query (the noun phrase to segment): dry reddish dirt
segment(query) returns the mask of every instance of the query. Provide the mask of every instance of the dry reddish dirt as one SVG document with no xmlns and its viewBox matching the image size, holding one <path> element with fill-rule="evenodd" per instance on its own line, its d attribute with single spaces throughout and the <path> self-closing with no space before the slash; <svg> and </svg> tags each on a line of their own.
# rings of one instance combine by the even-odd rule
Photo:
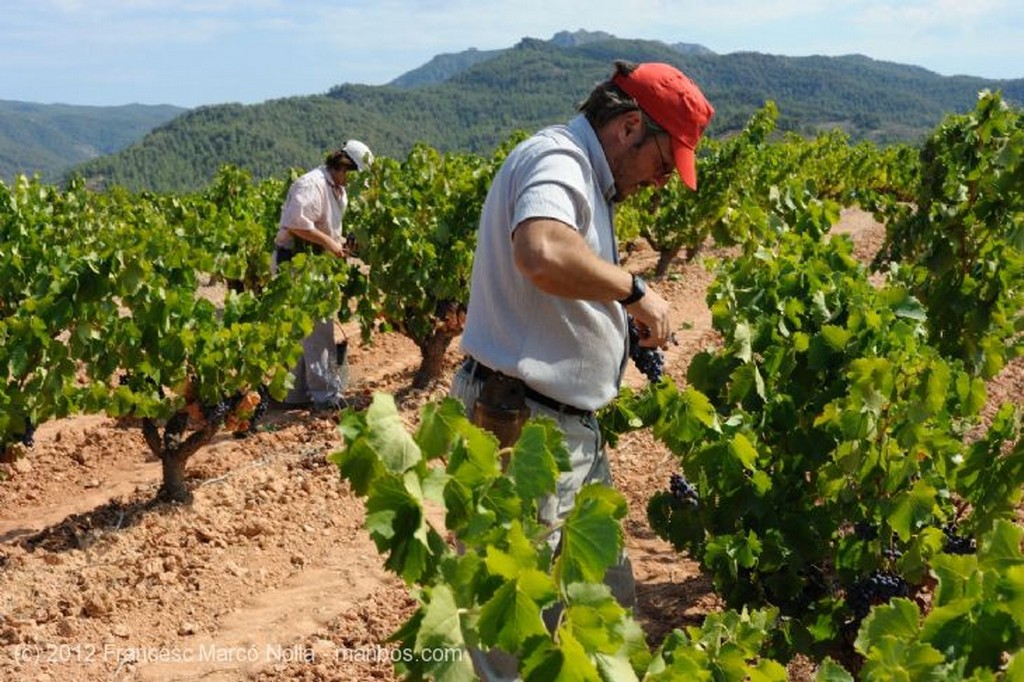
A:
<svg viewBox="0 0 1024 682">
<path fill-rule="evenodd" d="M 387 638 L 415 607 L 401 581 L 382 570 L 379 556 L 362 527 L 363 508 L 324 457 L 342 445 L 333 419 L 300 411 L 271 410 L 257 433 L 242 440 L 226 434 L 192 458 L 187 471 L 196 498 L 191 506 L 152 505 L 160 475 L 159 463 L 150 459 L 139 429 L 97 415 L 44 423 L 28 456 L 4 467 L 5 480 L 0 480 L 0 679 L 93 682 L 119 680 L 394 680 Z M 654 643 L 673 627 L 699 623 L 704 614 L 721 606 L 695 562 L 675 553 L 649 529 L 644 510 L 649 495 L 666 486 L 672 456 L 645 431 L 627 435 L 610 454 L 616 483 L 628 498 L 627 541 L 638 582 L 638 618 Z M 352 343 L 349 398 L 364 407 L 373 391 L 393 392 L 410 427 L 423 403 L 443 397 L 460 357 L 452 347 L 443 379 L 425 392 L 408 390 L 419 356 L 413 344 L 398 335 L 379 335 L 369 347 Z M 677 265 L 671 278 L 653 285 L 671 301 L 681 330 L 666 359 L 667 371 L 682 384 L 687 364 L 696 352 L 716 341 L 704 300 L 711 276 L 696 262 Z M 884 230 L 862 211 L 847 210 L 836 230 L 853 235 L 859 256 L 868 260 L 880 244 Z M 1016 362 L 992 384 L 993 402 L 1024 397 L 1024 365 Z M 637 272 L 653 267 L 655 255 L 641 247 L 625 264 Z M 790 667 L 793 679 L 808 679 L 809 665 Z M 627 382 L 639 386 L 643 379 L 631 368 Z"/>
</svg>

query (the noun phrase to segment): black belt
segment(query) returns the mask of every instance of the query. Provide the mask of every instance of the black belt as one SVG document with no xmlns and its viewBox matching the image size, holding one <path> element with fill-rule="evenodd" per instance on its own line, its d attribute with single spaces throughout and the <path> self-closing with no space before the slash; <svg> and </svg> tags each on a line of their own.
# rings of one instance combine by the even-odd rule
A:
<svg viewBox="0 0 1024 682">
<path fill-rule="evenodd" d="M 556 400 L 539 392 L 524 384 L 524 392 L 526 397 L 555 411 L 575 416 L 588 417 L 593 416 L 594 411 L 586 410 Z M 497 372 L 482 364 L 474 358 L 468 357 L 464 363 L 464 368 L 470 376 L 484 381 Z"/>
</svg>

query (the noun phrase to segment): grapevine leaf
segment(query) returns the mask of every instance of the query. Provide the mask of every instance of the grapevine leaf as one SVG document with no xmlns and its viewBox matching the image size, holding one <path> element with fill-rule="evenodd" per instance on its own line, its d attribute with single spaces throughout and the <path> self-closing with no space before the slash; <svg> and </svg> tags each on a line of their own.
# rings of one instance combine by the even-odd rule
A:
<svg viewBox="0 0 1024 682">
<path fill-rule="evenodd" d="M 906 680 L 947 679 L 944 674 L 945 660 L 942 654 L 928 644 L 904 642 L 895 638 L 885 638 L 879 642 L 868 652 L 865 664 L 861 671 L 863 679 L 902 679 Z"/>
<path fill-rule="evenodd" d="M 377 478 L 371 486 L 366 502 L 366 526 L 379 551 L 389 553 L 384 565 L 410 583 L 424 575 L 431 552 L 429 527 L 425 519 L 422 503 L 423 497 L 418 478 L 410 472 L 403 477 L 385 475 Z"/>
<path fill-rule="evenodd" d="M 912 296 L 904 290 L 900 289 L 890 289 L 890 298 L 893 298 L 900 294 L 897 300 L 891 301 L 893 313 L 899 318 L 906 319 L 918 322 L 923 322 L 927 320 L 927 314 L 926 310 L 919 300 Z"/>
<path fill-rule="evenodd" d="M 1007 569 L 1001 579 L 998 589 L 1000 599 L 1006 603 L 1008 611 L 1015 620 L 1020 631 L 1024 632 L 1024 566 L 1014 566 Z"/>
<path fill-rule="evenodd" d="M 634 670 L 629 661 L 621 657 L 599 652 L 593 655 L 602 680 L 610 680 L 626 682 L 638 679 Z"/>
<path fill-rule="evenodd" d="M 531 636 L 548 636 L 538 604 L 520 588 L 518 581 L 512 580 L 504 583 L 481 608 L 478 626 L 481 639 L 484 644 L 491 646 L 497 646 L 510 653 L 518 651 Z"/>
<path fill-rule="evenodd" d="M 747 666 L 745 671 L 750 682 L 785 682 L 789 679 L 786 668 L 776 661 L 769 659 L 762 659 L 757 662 L 756 666 L 752 667 Z"/>
<path fill-rule="evenodd" d="M 678 444 L 688 444 L 701 438 L 708 429 L 718 430 L 717 413 L 706 395 L 688 386 L 682 393 L 676 391 L 659 393 L 658 398 L 662 406 L 661 414 L 654 428 L 654 435 L 671 446 Z"/>
<path fill-rule="evenodd" d="M 835 352 L 840 352 L 844 350 L 851 336 L 850 332 L 844 328 L 833 325 L 824 325 L 821 329 L 820 333 L 824 341 L 831 350 Z"/>
<path fill-rule="evenodd" d="M 366 420 L 368 428 L 367 438 L 387 469 L 396 473 L 403 473 L 420 462 L 422 457 L 420 450 L 400 419 L 393 395 L 376 393 L 366 412 Z"/>
<path fill-rule="evenodd" d="M 815 682 L 854 682 L 854 677 L 844 668 L 838 662 L 827 656 L 819 665 L 815 678 Z"/>
<path fill-rule="evenodd" d="M 557 633 L 559 645 L 557 646 L 547 637 L 533 641 L 522 664 L 521 671 L 523 680 L 542 680 L 554 682 L 603 682 L 600 674 L 580 643 L 574 638 L 571 631 L 562 626 Z"/>
<path fill-rule="evenodd" d="M 578 581 L 599 583 L 603 580 L 607 568 L 617 562 L 622 545 L 622 530 L 618 520 L 626 515 L 626 503 L 621 494 L 603 484 L 590 484 L 583 487 L 576 495 L 574 505 L 562 527 L 562 547 L 554 568 L 555 577 L 560 585 L 566 586 Z"/>
<path fill-rule="evenodd" d="M 738 366 L 732 374 L 729 386 L 729 402 L 734 403 L 739 403 L 744 401 L 753 389 L 762 400 L 765 398 L 765 392 L 764 381 L 756 364 L 748 363 Z"/>
<path fill-rule="evenodd" d="M 642 630 L 629 614 L 613 597 L 610 589 L 606 584 L 584 583 L 573 583 L 567 590 L 568 607 L 565 622 L 569 624 L 575 636 L 588 653 L 595 656 L 598 667 L 605 675 L 606 679 L 632 679 L 632 668 L 641 669 L 650 665 L 651 655 L 646 644 Z M 617 670 L 623 675 L 628 668 L 631 676 L 607 676 L 606 670 Z"/>
<path fill-rule="evenodd" d="M 522 571 L 535 568 L 537 563 L 537 554 L 524 533 L 520 522 L 516 520 L 511 523 L 508 533 L 509 547 L 508 553 L 495 547 L 489 547 L 487 551 L 486 564 L 489 571 L 508 580 L 516 579 Z"/>
<path fill-rule="evenodd" d="M 937 608 L 952 604 L 966 597 L 976 597 L 981 589 L 981 573 L 978 569 L 978 560 L 976 556 L 966 555 L 962 556 L 948 555 L 940 555 L 933 559 L 931 570 L 936 577 L 937 583 L 933 598 L 933 607 Z"/>
<path fill-rule="evenodd" d="M 750 326 L 745 322 L 736 324 L 733 335 L 734 351 L 735 356 L 745 363 L 750 362 L 753 356 L 752 349 L 752 334 Z"/>
<path fill-rule="evenodd" d="M 1024 558 L 1021 551 L 1021 544 L 1024 537 L 1024 529 L 1008 520 L 1000 519 L 995 524 L 992 530 L 984 536 L 979 553 L 983 567 L 1004 570 L 1010 567 L 1024 564 Z"/>
<path fill-rule="evenodd" d="M 423 616 L 416 635 L 414 651 L 418 654 L 429 651 L 431 655 L 424 662 L 433 679 L 454 682 L 467 682 L 476 679 L 470 658 L 466 656 L 436 655 L 443 650 L 465 650 L 465 642 L 458 610 L 453 593 L 446 585 L 437 585 L 429 590 L 430 600 L 423 608 Z"/>
<path fill-rule="evenodd" d="M 750 441 L 741 433 L 736 433 L 731 440 L 729 448 L 731 454 L 742 464 L 743 468 L 749 471 L 754 471 L 757 460 L 757 450 Z"/>
<path fill-rule="evenodd" d="M 429 460 L 443 455 L 450 450 L 459 426 L 463 423 L 468 421 L 465 415 L 465 409 L 460 402 L 450 398 L 445 398 L 441 403 L 429 403 L 423 407 L 421 414 L 421 422 L 416 434 L 416 441 L 423 452 L 423 456 Z"/>
<path fill-rule="evenodd" d="M 551 419 L 534 419 L 525 425 L 519 438 L 515 445 L 508 467 L 508 473 L 515 482 L 515 489 L 522 500 L 533 500 L 555 492 L 560 471 L 569 471 L 569 455 L 560 431 Z"/>
<path fill-rule="evenodd" d="M 1010 615 L 1004 612 L 992 611 L 974 600 L 964 599 L 934 610 L 926 618 L 921 631 L 921 640 L 946 653 L 952 659 L 966 656 L 969 668 L 979 667 L 998 668 L 1004 644 L 1018 636 Z"/>
<path fill-rule="evenodd" d="M 984 380 L 979 377 L 970 377 L 965 371 L 958 374 L 956 381 L 956 388 L 958 397 L 964 407 L 966 415 L 976 415 L 984 406 L 987 399 L 987 389 Z"/>
<path fill-rule="evenodd" d="M 908 543 L 913 532 L 928 522 L 932 515 L 936 502 L 937 491 L 922 479 L 915 482 L 913 488 L 898 495 L 896 499 L 896 503 L 888 518 L 889 523 L 902 541 Z"/>
<path fill-rule="evenodd" d="M 376 454 L 365 441 L 350 442 L 345 449 L 330 456 L 331 461 L 337 464 L 342 478 L 348 481 L 357 495 L 364 496 L 366 495 L 373 480 L 385 473 L 384 468 Z"/>
<path fill-rule="evenodd" d="M 501 473 L 498 462 L 498 443 L 495 437 L 489 433 L 470 424 L 466 430 L 463 439 L 454 444 L 449 457 L 448 469 L 453 479 L 470 489 L 480 486 L 483 482 L 496 479 Z"/>
<path fill-rule="evenodd" d="M 854 647 L 863 654 L 868 654 L 869 650 L 887 639 L 909 644 L 917 641 L 920 610 L 914 602 L 903 598 L 895 598 L 888 604 L 874 607 L 862 623 Z"/>
</svg>

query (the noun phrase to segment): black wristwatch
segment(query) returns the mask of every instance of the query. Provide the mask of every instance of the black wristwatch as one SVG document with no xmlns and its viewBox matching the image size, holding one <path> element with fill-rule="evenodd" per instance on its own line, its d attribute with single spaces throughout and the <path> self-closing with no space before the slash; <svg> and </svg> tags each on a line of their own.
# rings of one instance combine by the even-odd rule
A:
<svg viewBox="0 0 1024 682">
<path fill-rule="evenodd" d="M 632 285 L 630 293 L 627 297 L 617 300 L 621 305 L 626 306 L 630 305 L 641 299 L 646 293 L 646 283 L 639 275 L 633 274 L 632 277 Z"/>
</svg>

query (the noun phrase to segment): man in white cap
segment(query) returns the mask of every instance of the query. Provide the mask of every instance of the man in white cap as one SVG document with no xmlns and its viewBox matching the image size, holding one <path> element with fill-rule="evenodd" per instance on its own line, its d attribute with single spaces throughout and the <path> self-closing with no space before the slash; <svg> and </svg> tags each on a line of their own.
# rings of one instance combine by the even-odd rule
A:
<svg viewBox="0 0 1024 682">
<path fill-rule="evenodd" d="M 665 347 L 672 332 L 667 301 L 637 276 L 620 267 L 613 219 L 614 205 L 647 186 L 663 186 L 676 169 L 687 187 L 696 189 L 695 149 L 714 111 L 697 86 L 677 69 L 669 64 L 616 62 L 612 76 L 595 87 L 569 124 L 547 127 L 518 145 L 507 158 L 492 183 L 482 211 L 472 274 L 467 318 L 461 345 L 468 358 L 453 379 L 452 394 L 461 399 L 474 421 L 508 442 L 525 414 L 554 418 L 563 432 L 573 468 L 560 477 L 557 494 L 539 502 L 540 520 L 552 525 L 569 515 L 580 487 L 591 482 L 613 483 L 594 413 L 616 397 L 628 358 L 627 316 L 633 316 L 645 346 Z M 493 649 L 488 652 L 470 651 L 478 674 L 485 680 L 516 679 L 516 659 Z M 627 608 L 635 604 L 635 586 L 629 560 L 624 555 L 605 577 L 616 599 Z M 560 534 L 556 529 L 548 537 L 557 552 Z"/>
<path fill-rule="evenodd" d="M 323 164 L 299 177 L 291 186 L 282 209 L 272 262 L 272 270 L 276 272 L 278 264 L 289 260 L 298 252 L 327 253 L 339 258 L 349 256 L 342 228 L 342 221 L 348 205 L 346 186 L 349 172 L 366 170 L 372 164 L 373 156 L 368 146 L 359 140 L 348 140 L 342 147 L 328 154 Z M 334 321 L 328 319 L 319 321 L 302 343 L 304 353 L 292 371 L 294 383 L 284 402 L 297 406 L 312 405 L 315 410 L 338 410 L 346 405 L 341 392 L 345 389 L 341 377 L 347 376 L 347 356 L 344 345 L 339 349 L 334 340 Z"/>
</svg>

